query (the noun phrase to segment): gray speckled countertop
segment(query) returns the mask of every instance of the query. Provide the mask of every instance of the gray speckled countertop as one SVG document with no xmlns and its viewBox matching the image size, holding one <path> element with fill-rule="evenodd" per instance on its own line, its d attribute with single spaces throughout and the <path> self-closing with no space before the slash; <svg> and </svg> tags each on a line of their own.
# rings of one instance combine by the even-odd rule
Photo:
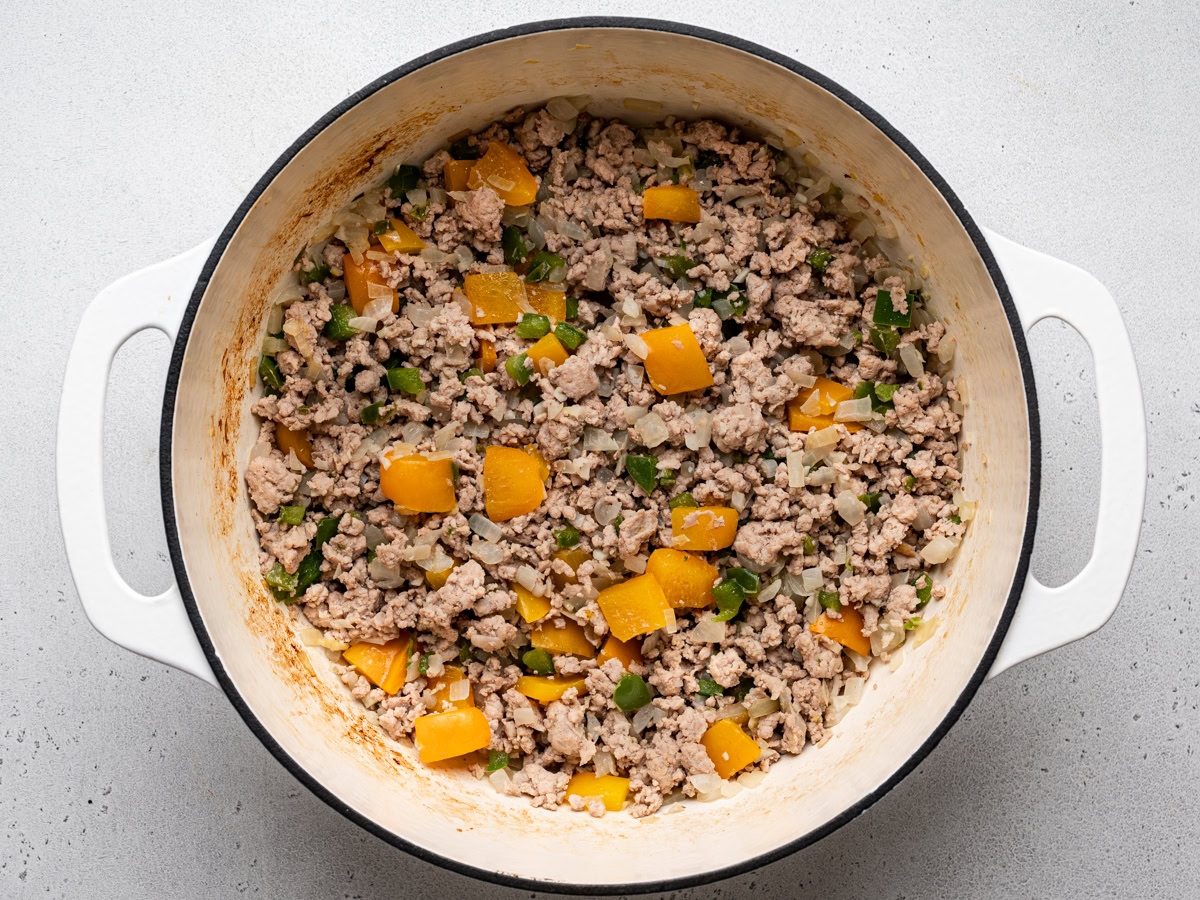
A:
<svg viewBox="0 0 1200 900">
<path fill-rule="evenodd" d="M 115 277 L 188 248 L 219 229 L 256 178 L 302 130 L 344 96 L 405 59 L 469 34 L 547 14 L 536 4 L 490 4 L 449 0 L 427 13 L 380 3 L 356 11 L 328 2 L 171 4 L 73 1 L 55 9 L 11 2 L 0 7 L 0 244 L 9 249 L 0 291 L 8 358 L 0 405 L 0 510 L 7 524 L 0 546 L 0 630 L 10 648 L 0 695 L 0 897 L 118 898 L 520 896 L 520 891 L 487 888 L 409 857 L 360 830 L 309 794 L 258 744 L 219 692 L 185 675 L 120 650 L 93 631 L 82 613 L 65 564 L 55 510 L 52 449 L 61 366 L 83 306 Z M 1200 68 L 1200 18 L 1190 6 L 1135 2 L 969 3 L 670 3 L 643 1 L 580 5 L 571 11 L 688 18 L 765 44 L 823 71 L 880 110 L 929 157 L 980 222 L 1095 273 L 1116 296 L 1138 349 L 1150 425 L 1150 485 L 1141 548 L 1121 608 L 1096 636 L 1024 664 L 985 684 L 956 728 L 907 780 L 837 835 L 755 873 L 680 897 L 1064 898 L 1198 897 L 1200 688 L 1193 561 L 1200 406 L 1194 363 L 1200 318 L 1193 273 L 1200 250 L 1195 222 Z M 1066 581 L 1088 558 L 1097 472 L 1094 382 L 1086 345 L 1070 328 L 1051 322 L 1033 330 L 1032 345 L 1045 426 L 1043 509 L 1033 570 L 1050 584 Z M 170 577 L 158 504 L 156 432 L 168 342 L 143 332 L 120 354 L 110 391 L 105 450 L 110 516 L 119 568 L 140 590 L 162 590 Z"/>
</svg>

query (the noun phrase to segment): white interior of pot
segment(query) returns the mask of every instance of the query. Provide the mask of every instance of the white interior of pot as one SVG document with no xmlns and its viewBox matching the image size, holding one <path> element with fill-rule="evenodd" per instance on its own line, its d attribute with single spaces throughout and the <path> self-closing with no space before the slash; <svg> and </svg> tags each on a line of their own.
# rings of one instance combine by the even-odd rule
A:
<svg viewBox="0 0 1200 900">
<path fill-rule="evenodd" d="M 866 119 L 826 91 L 774 63 L 702 39 L 631 29 L 574 29 L 515 38 L 457 54 L 404 77 L 359 103 L 312 140 L 274 180 L 246 218 L 219 264 L 196 317 L 179 383 L 172 461 L 180 538 L 191 587 L 222 664 L 252 712 L 298 766 L 358 813 L 423 849 L 472 866 L 529 878 L 601 885 L 689 876 L 732 865 L 792 841 L 838 816 L 888 779 L 938 727 L 975 671 L 1002 612 L 1020 551 L 1027 503 L 1029 440 L 1021 373 L 1009 327 L 987 271 L 957 219 L 920 170 Z M 246 375 L 262 332 L 238 344 L 229 323 L 264 320 L 269 295 L 304 240 L 282 235 L 305 209 L 313 229 L 355 193 L 380 181 L 397 163 L 422 160 L 454 133 L 481 127 L 517 104 L 536 105 L 553 95 L 591 95 L 590 112 L 650 120 L 622 107 L 627 96 L 661 101 L 664 115 L 710 116 L 782 135 L 789 130 L 834 173 L 852 173 L 858 190 L 879 195 L 900 232 L 898 258 L 928 265 L 927 290 L 958 343 L 957 371 L 969 374 L 972 403 L 965 425 L 973 443 L 967 464 L 967 491 L 981 510 L 957 558 L 942 576 L 949 590 L 936 636 L 908 656 L 896 674 L 877 666 L 863 701 L 835 729 L 831 741 L 776 764 L 763 785 L 718 803 L 683 803 L 642 821 L 617 813 L 599 820 L 564 810 L 537 810 L 460 771 L 422 768 L 411 747 L 388 742 L 330 674 L 325 651 L 299 650 L 285 611 L 253 584 L 257 576 L 257 545 L 240 476 L 258 431 L 248 409 L 254 395 Z M 393 142 L 334 197 L 315 189 L 380 146 L 382 134 Z M 306 674 L 303 652 L 314 662 Z"/>
</svg>

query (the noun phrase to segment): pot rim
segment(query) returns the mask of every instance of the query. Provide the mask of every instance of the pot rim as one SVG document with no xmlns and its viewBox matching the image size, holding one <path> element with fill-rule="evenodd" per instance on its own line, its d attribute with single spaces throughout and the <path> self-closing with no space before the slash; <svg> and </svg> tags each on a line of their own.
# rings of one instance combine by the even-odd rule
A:
<svg viewBox="0 0 1200 900">
<path fill-rule="evenodd" d="M 585 16 L 534 21 L 465 38 L 405 62 L 344 99 L 309 127 L 274 161 L 242 201 L 222 231 L 202 269 L 181 322 L 171 356 L 161 416 L 159 469 L 163 518 L 173 571 L 192 627 L 224 693 L 254 735 L 284 767 L 322 801 L 365 830 L 409 854 L 458 874 L 511 888 L 574 895 L 641 894 L 679 890 L 728 879 L 782 859 L 824 838 L 867 810 L 922 763 L 961 716 L 986 677 L 1007 632 L 1021 596 L 1031 556 L 1040 496 L 1040 426 L 1032 366 L 1024 331 L 1004 277 L 978 226 L 944 178 L 908 139 L 875 110 L 838 83 L 794 59 L 749 40 L 699 26 L 648 18 L 613 16 Z M 750 54 L 782 67 L 829 92 L 863 116 L 903 151 L 931 182 L 962 224 L 987 270 L 1003 306 L 1015 344 L 1025 394 L 1030 440 L 1030 465 L 1025 531 L 1009 594 L 994 633 L 971 678 L 938 726 L 888 779 L 825 824 L 782 845 L 723 867 L 692 875 L 621 884 L 595 884 L 543 881 L 484 869 L 422 848 L 354 810 L 290 756 L 256 717 L 225 670 L 209 636 L 187 578 L 175 512 L 171 459 L 174 413 L 182 362 L 196 313 L 214 271 L 237 228 L 264 190 L 306 145 L 336 119 L 379 90 L 418 70 L 447 57 L 499 41 L 538 33 L 579 28 L 601 28 L 652 31 L 701 39 Z"/>
</svg>

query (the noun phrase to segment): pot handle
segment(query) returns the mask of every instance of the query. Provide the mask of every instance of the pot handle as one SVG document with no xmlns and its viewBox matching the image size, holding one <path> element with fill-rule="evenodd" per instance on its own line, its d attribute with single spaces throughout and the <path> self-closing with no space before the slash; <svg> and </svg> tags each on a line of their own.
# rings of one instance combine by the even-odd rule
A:
<svg viewBox="0 0 1200 900">
<path fill-rule="evenodd" d="M 105 513 L 102 464 L 103 414 L 108 378 L 114 356 L 127 339 L 146 328 L 157 328 L 173 341 L 190 296 L 215 240 L 209 240 L 183 254 L 123 277 L 100 292 L 84 311 L 66 365 L 58 420 L 56 474 L 60 519 L 68 561 L 82 605 L 93 626 L 108 639 L 139 654 L 183 670 L 213 684 L 217 683 L 186 613 L 178 587 L 174 584 L 159 596 L 147 597 L 130 588 L 113 563 Z"/>
<path fill-rule="evenodd" d="M 1029 572 L 1013 621 L 988 676 L 994 676 L 1020 662 L 1088 635 L 1104 625 L 1116 609 L 1132 566 L 1138 541 L 1146 492 L 1147 460 L 1145 413 L 1133 349 L 1117 305 L 1108 290 L 1094 277 L 1075 266 L 1023 246 L 986 229 L 984 233 L 1007 282 L 1025 331 L 1044 318 L 1059 318 L 1077 330 L 1089 344 L 1093 355 L 1101 432 L 1100 449 L 1101 470 L 1097 522 L 1092 554 L 1084 568 L 1070 581 L 1058 587 L 1046 587 Z"/>
</svg>

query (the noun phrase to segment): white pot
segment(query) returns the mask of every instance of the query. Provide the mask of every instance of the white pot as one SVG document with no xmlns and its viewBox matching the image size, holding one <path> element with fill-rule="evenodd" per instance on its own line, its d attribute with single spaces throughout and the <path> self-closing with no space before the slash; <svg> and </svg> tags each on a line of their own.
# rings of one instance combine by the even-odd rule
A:
<svg viewBox="0 0 1200 900">
<path fill-rule="evenodd" d="M 863 811 L 918 763 L 957 719 L 985 676 L 1091 632 L 1112 614 L 1130 569 L 1140 524 L 1146 468 L 1144 413 L 1132 351 L 1116 306 L 1102 285 L 1080 270 L 980 230 L 938 174 L 894 128 L 850 93 L 788 58 L 728 36 L 680 25 L 640 20 L 594 19 L 527 25 L 458 43 L 403 66 L 350 97 L 304 134 L 259 181 L 218 239 L 107 287 L 85 312 L 66 370 L 59 426 L 58 484 L 63 530 L 73 575 L 88 617 L 112 641 L 218 684 L 269 750 L 320 797 L 371 832 L 425 859 L 486 879 L 522 887 L 607 893 L 680 888 L 740 872 L 806 846 Z M 305 647 L 293 633 L 289 612 L 264 591 L 242 475 L 258 430 L 248 410 L 256 393 L 251 376 L 272 294 L 309 233 L 348 198 L 379 181 L 398 163 L 423 159 L 451 134 L 486 124 L 514 106 L 578 93 L 591 96 L 593 113 L 637 116 L 623 108 L 624 97 L 660 99 L 663 115 L 714 116 L 786 137 L 818 155 L 831 171 L 855 175 L 848 185 L 877 197 L 898 229 L 901 258 L 911 254 L 929 266 L 928 290 L 958 344 L 956 367 L 968 377 L 966 492 L 980 508 L 960 552 L 941 577 L 949 591 L 938 631 L 893 674 L 877 672 L 863 701 L 835 728 L 833 740 L 776 764 L 763 785 L 718 803 L 690 803 L 650 821 L 537 810 L 457 771 L 421 766 L 412 748 L 387 740 L 332 674 L 326 652 Z M 1047 589 L 1027 575 L 1039 497 L 1039 428 L 1024 330 L 1047 315 L 1066 319 L 1093 348 L 1102 431 L 1098 529 L 1091 561 L 1069 585 Z M 131 334 L 150 326 L 177 338 L 165 394 L 160 452 L 164 516 L 178 585 L 157 598 L 140 597 L 120 579 L 110 558 L 103 508 L 99 449 L 105 376 L 117 347 Z"/>
</svg>

